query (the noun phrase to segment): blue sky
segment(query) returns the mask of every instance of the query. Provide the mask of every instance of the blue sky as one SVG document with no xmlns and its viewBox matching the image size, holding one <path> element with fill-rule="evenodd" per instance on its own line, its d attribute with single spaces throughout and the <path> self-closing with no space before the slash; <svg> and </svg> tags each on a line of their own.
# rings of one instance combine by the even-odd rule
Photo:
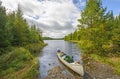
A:
<svg viewBox="0 0 120 79">
<path fill-rule="evenodd" d="M 85 7 L 86 0 L 28 0 L 0 0 L 2 1 L 2 5 L 6 7 L 8 13 L 12 11 L 16 11 L 18 4 L 19 4 L 23 13 L 23 17 L 26 19 L 29 24 L 34 24 L 43 31 L 43 36 L 47 36 L 55 38 L 63 37 L 68 34 L 75 31 L 74 30 L 77 28 L 78 21 L 77 20 L 81 18 L 80 14 L 82 9 Z M 119 3 L 120 5 L 120 0 L 102 0 L 103 7 L 107 7 L 107 11 L 113 10 L 114 16 L 117 16 L 120 12 L 120 8 Z M 14 6 L 13 4 L 14 2 Z"/>
<path fill-rule="evenodd" d="M 108 11 L 112 10 L 114 14 L 114 16 L 118 15 L 120 12 L 120 0 L 102 0 L 102 3 L 104 7 L 107 7 L 107 11 Z"/>
<path fill-rule="evenodd" d="M 112 10 L 114 14 L 114 16 L 117 16 L 120 12 L 120 0 L 102 0 L 102 5 L 103 7 L 107 7 L 107 11 L 108 11 Z M 80 6 L 80 4 L 78 5 L 76 5 L 80 2 L 85 2 L 87 0 L 73 0 L 73 2 L 79 9 L 83 9 L 84 7 L 85 6 Z"/>
</svg>

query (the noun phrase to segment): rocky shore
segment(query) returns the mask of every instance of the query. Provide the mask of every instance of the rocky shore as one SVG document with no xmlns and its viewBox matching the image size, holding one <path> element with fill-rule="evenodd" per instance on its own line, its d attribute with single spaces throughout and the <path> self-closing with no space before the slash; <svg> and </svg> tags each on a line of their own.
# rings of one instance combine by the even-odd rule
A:
<svg viewBox="0 0 120 79">
<path fill-rule="evenodd" d="M 64 67 L 60 66 L 57 66 L 48 71 L 48 76 L 43 79 L 83 79 L 83 78 L 79 76 L 75 76 L 70 73 L 66 70 L 65 71 Z"/>
<path fill-rule="evenodd" d="M 120 79 L 120 76 L 115 74 L 115 73 L 112 66 L 110 66 L 106 64 L 104 64 L 100 62 L 96 61 L 89 57 L 83 57 L 82 60 L 83 60 L 83 64 L 85 72 L 85 75 L 82 77 L 78 75 L 72 74 L 72 73 L 67 70 L 69 69 L 67 69 L 63 66 L 57 66 L 53 68 L 48 71 L 48 76 L 47 76 L 43 79 Z"/>
</svg>

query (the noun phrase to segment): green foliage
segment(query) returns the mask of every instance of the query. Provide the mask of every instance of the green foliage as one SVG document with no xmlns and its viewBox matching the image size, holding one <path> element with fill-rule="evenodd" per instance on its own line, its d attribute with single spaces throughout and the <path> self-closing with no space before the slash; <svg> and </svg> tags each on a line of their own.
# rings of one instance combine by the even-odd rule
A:
<svg viewBox="0 0 120 79">
<path fill-rule="evenodd" d="M 2 4 L 0 0 L 0 78 L 1 79 L 37 79 L 39 70 L 38 71 L 39 62 L 35 62 L 37 61 L 35 54 L 37 54 L 42 48 L 45 45 L 42 39 L 42 34 L 39 28 L 36 28 L 35 24 L 34 26 L 32 26 L 28 25 L 27 21 L 22 17 L 22 12 L 19 5 L 18 6 L 18 10 L 16 12 L 8 13 L 6 15 L 6 9 L 2 6 L 1 5 Z"/>
<path fill-rule="evenodd" d="M 119 50 L 120 46 L 120 15 L 116 17 L 113 16 L 113 12 L 111 11 L 106 12 L 106 8 L 104 8 L 103 9 L 101 0 L 87 0 L 86 6 L 82 12 L 81 15 L 81 19 L 78 20 L 80 24 L 79 26 L 78 24 L 78 30 L 75 31 L 75 32 L 68 35 L 63 38 L 66 40 L 72 40 L 79 41 L 79 47 L 83 49 L 81 50 L 85 53 L 93 53 L 101 55 L 109 55 L 110 53 L 114 54 L 118 54 L 119 56 L 120 48 Z"/>
<path fill-rule="evenodd" d="M 37 79 L 38 77 L 39 71 L 38 67 L 39 69 L 38 59 L 33 57 L 31 53 L 29 51 L 22 47 L 18 48 L 14 48 L 14 50 L 8 53 L 3 55 L 4 56 L 0 56 L 3 58 L 0 58 L 0 65 L 1 63 L 0 68 L 0 78 L 7 79 Z"/>
<path fill-rule="evenodd" d="M 18 10 L 17 10 L 15 14 L 15 12 L 7 14 L 6 15 L 6 11 L 4 7 L 0 5 L 0 35 L 1 33 L 0 38 L 0 54 L 3 54 L 4 53 L 6 48 L 10 46 L 24 46 L 28 44 L 32 44 L 37 43 L 41 44 L 43 43 L 42 36 L 41 32 L 39 28 L 36 28 L 35 24 L 34 26 L 32 26 L 28 25 L 28 24 L 24 18 L 23 20 L 21 9 L 20 11 L 20 6 L 18 6 Z"/>
<path fill-rule="evenodd" d="M 0 5 L 0 35 L 1 33 L 0 38 L 0 47 L 3 48 L 7 47 L 11 45 L 14 46 L 23 46 L 30 43 L 34 43 L 43 42 L 41 32 L 38 28 L 35 27 L 37 26 L 29 26 L 25 20 L 23 19 L 21 9 L 20 11 L 20 7 L 18 7 L 18 9 L 16 13 L 14 12 L 7 15 L 6 12 L 5 8 Z"/>
<path fill-rule="evenodd" d="M 38 29 L 37 29 L 35 25 L 33 26 L 31 26 L 29 32 L 29 38 L 28 36 L 29 40 L 27 40 L 31 43 L 35 43 L 42 42 L 43 43 L 41 31 Z"/>
<path fill-rule="evenodd" d="M 79 26 L 85 27 L 83 26 L 93 27 L 99 25 L 99 23 L 103 23 L 104 21 L 104 16 L 106 9 L 101 6 L 102 5 L 101 0 L 87 0 L 85 9 L 82 11 L 81 15 L 81 19 L 77 20 L 82 24 Z"/>
<path fill-rule="evenodd" d="M 35 43 L 33 44 L 29 44 L 24 47 L 29 50 L 31 53 L 32 54 L 34 55 L 41 51 L 41 49 L 44 48 L 42 47 L 46 45 L 43 43 Z"/>
<path fill-rule="evenodd" d="M 5 8 L 1 6 L 1 1 L 0 3 L 0 52 L 3 52 L 5 50 L 2 48 L 5 48 L 9 46 L 10 44 L 11 39 L 10 38 L 12 37 L 9 36 L 10 32 L 10 28 L 8 27 L 7 26 L 7 20 L 8 22 Z"/>
<path fill-rule="evenodd" d="M 84 50 L 85 53 L 90 53 L 94 51 L 95 48 L 93 42 L 88 40 L 81 40 L 78 44 L 81 49 Z M 88 51 L 89 51 L 90 52 L 88 52 Z"/>
<path fill-rule="evenodd" d="M 64 37 L 66 38 L 63 39 L 67 40 L 71 40 L 78 41 L 78 44 L 84 54 L 86 54 L 92 58 L 100 62 L 102 62 L 113 66 L 114 69 L 117 74 L 120 74 L 120 41 L 120 15 L 119 15 L 115 17 L 114 18 L 113 13 L 112 11 L 106 12 L 106 8 L 104 8 L 103 9 L 101 0 L 87 0 L 86 6 L 82 12 L 81 15 L 81 19 L 78 20 L 80 25 L 78 25 L 78 30 L 73 33 L 70 34 Z"/>
</svg>

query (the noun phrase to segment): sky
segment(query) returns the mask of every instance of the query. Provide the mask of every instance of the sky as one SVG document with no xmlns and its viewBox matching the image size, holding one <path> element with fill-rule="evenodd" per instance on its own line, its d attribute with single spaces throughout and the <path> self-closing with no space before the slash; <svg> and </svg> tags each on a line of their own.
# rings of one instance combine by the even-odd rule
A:
<svg viewBox="0 0 120 79">
<path fill-rule="evenodd" d="M 27 21 L 30 25 L 33 24 L 34 24 L 39 28 L 41 29 L 43 36 L 45 36 L 55 38 L 59 38 L 63 37 L 68 34 L 75 31 L 74 30 L 78 27 L 76 27 L 78 23 L 77 19 L 81 18 L 80 15 L 81 11 L 85 6 L 86 0 L 0 0 L 2 1 L 2 5 L 6 7 L 7 11 L 7 13 L 11 12 L 16 10 L 19 3 L 21 9 L 23 13 L 23 16 Z M 117 16 L 120 12 L 120 8 L 119 3 L 120 5 L 120 0 L 102 0 L 102 3 L 104 7 L 107 7 L 107 11 L 113 10 L 114 16 Z"/>
<path fill-rule="evenodd" d="M 103 7 L 107 7 L 107 11 L 108 11 L 112 10 L 115 17 L 116 16 L 120 14 L 120 0 L 102 0 Z"/>
</svg>

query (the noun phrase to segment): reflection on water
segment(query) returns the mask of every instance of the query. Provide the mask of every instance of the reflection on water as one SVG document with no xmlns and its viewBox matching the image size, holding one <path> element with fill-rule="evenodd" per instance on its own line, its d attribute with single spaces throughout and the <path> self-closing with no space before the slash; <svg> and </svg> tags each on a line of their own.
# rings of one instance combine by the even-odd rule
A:
<svg viewBox="0 0 120 79">
<path fill-rule="evenodd" d="M 44 47 L 41 53 L 39 58 L 40 64 L 40 77 L 43 78 L 46 76 L 47 76 L 48 70 L 56 66 L 61 65 L 62 65 L 58 59 L 56 54 L 57 48 L 61 49 L 62 51 L 68 54 L 73 56 L 74 58 L 74 60 L 80 60 L 81 59 L 80 56 L 81 52 L 80 54 L 81 51 L 77 48 L 77 44 L 69 42 L 67 42 L 63 40 L 45 40 L 46 43 L 48 43 L 48 46 Z"/>
</svg>

